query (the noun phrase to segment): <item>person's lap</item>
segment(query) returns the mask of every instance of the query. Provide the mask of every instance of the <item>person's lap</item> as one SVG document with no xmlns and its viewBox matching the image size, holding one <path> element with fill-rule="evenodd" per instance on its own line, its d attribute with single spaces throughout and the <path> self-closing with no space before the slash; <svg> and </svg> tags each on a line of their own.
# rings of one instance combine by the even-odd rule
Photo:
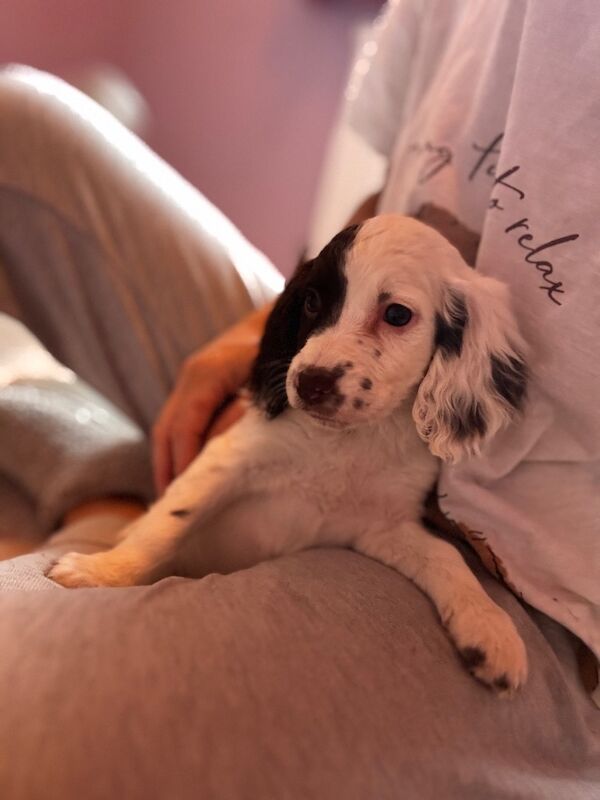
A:
<svg viewBox="0 0 600 800">
<path fill-rule="evenodd" d="M 4 594 L 0 619 L 0 704 L 2 708 L 0 790 L 5 798 L 127 797 L 280 798 L 461 798 L 591 798 L 594 759 L 586 717 L 586 699 L 574 682 L 573 656 L 565 636 L 550 621 L 542 621 L 545 633 L 511 595 L 488 576 L 481 576 L 492 596 L 512 614 L 528 647 L 531 672 L 527 686 L 513 699 L 502 700 L 477 683 L 460 663 L 428 600 L 402 576 L 368 559 L 345 551 L 311 551 L 226 576 L 213 574 L 201 580 L 170 578 L 153 586 L 130 589 L 63 590 L 41 576 L 56 550 L 12 560 L 0 569 L 0 588 L 8 579 L 24 588 Z"/>
</svg>

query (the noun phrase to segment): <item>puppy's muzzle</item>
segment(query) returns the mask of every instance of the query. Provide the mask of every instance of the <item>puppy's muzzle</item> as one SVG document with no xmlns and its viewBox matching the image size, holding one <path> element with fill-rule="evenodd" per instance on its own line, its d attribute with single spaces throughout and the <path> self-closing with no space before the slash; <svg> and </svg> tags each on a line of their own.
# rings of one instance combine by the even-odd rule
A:
<svg viewBox="0 0 600 800">
<path fill-rule="evenodd" d="M 318 367 L 307 367 L 298 374 L 296 387 L 298 395 L 305 407 L 314 407 L 331 412 L 335 411 L 341 404 L 344 398 L 339 392 L 338 383 L 344 372 L 338 368 L 330 369 Z"/>
</svg>

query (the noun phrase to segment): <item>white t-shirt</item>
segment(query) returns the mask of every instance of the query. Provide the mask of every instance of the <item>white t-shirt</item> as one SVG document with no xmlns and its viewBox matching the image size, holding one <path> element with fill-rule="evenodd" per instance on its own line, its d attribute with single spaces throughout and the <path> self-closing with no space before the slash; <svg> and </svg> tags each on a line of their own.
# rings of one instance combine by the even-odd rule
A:
<svg viewBox="0 0 600 800">
<path fill-rule="evenodd" d="M 466 527 L 479 550 L 485 549 L 507 581 L 522 598 L 574 631 L 600 658 L 600 10 L 597 0 L 404 0 L 390 3 L 358 61 L 350 85 L 349 124 L 389 161 L 390 171 L 379 210 L 450 218 L 473 243 L 481 236 L 475 268 L 509 284 L 522 331 L 532 346 L 530 398 L 522 420 L 494 440 L 481 458 L 443 469 L 439 490 L 441 510 Z"/>
</svg>

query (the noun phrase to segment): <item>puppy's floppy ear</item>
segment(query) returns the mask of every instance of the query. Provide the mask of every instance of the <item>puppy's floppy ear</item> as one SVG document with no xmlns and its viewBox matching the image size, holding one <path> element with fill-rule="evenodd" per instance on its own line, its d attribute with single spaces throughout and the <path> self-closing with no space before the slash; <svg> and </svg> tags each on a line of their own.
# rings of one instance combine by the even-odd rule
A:
<svg viewBox="0 0 600 800">
<path fill-rule="evenodd" d="M 432 453 L 449 462 L 455 462 L 465 455 L 477 454 L 483 445 L 508 423 L 525 400 L 528 371 L 525 360 L 527 349 L 510 306 L 507 286 L 493 279 L 474 272 L 462 280 L 456 280 L 443 288 L 442 304 L 436 316 L 435 349 L 429 368 L 421 382 L 413 408 L 413 416 L 420 436 L 427 442 Z"/>
<path fill-rule="evenodd" d="M 275 417 L 284 411 L 288 404 L 285 385 L 289 364 L 302 346 L 300 331 L 307 278 L 311 269 L 312 261 L 300 263 L 276 303 L 267 321 L 257 357 L 254 363 L 250 379 L 250 388 L 257 403 L 264 408 L 268 417 Z"/>
</svg>

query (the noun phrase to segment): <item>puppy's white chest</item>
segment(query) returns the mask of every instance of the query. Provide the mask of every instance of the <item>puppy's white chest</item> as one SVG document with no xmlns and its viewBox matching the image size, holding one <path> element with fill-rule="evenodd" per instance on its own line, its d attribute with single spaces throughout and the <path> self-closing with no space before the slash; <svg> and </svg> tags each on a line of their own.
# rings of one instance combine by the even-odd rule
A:
<svg viewBox="0 0 600 800">
<path fill-rule="evenodd" d="M 267 500 L 267 505 L 293 509 L 294 520 L 289 520 L 294 528 L 301 528 L 304 536 L 311 525 L 318 537 L 352 537 L 364 529 L 404 518 L 418 518 L 425 494 L 434 482 L 438 467 L 437 462 L 415 436 L 397 436 L 395 431 L 374 428 L 368 431 L 354 431 L 344 434 L 318 431 L 294 446 L 293 470 L 282 470 L 275 482 L 273 495 Z"/>
</svg>

